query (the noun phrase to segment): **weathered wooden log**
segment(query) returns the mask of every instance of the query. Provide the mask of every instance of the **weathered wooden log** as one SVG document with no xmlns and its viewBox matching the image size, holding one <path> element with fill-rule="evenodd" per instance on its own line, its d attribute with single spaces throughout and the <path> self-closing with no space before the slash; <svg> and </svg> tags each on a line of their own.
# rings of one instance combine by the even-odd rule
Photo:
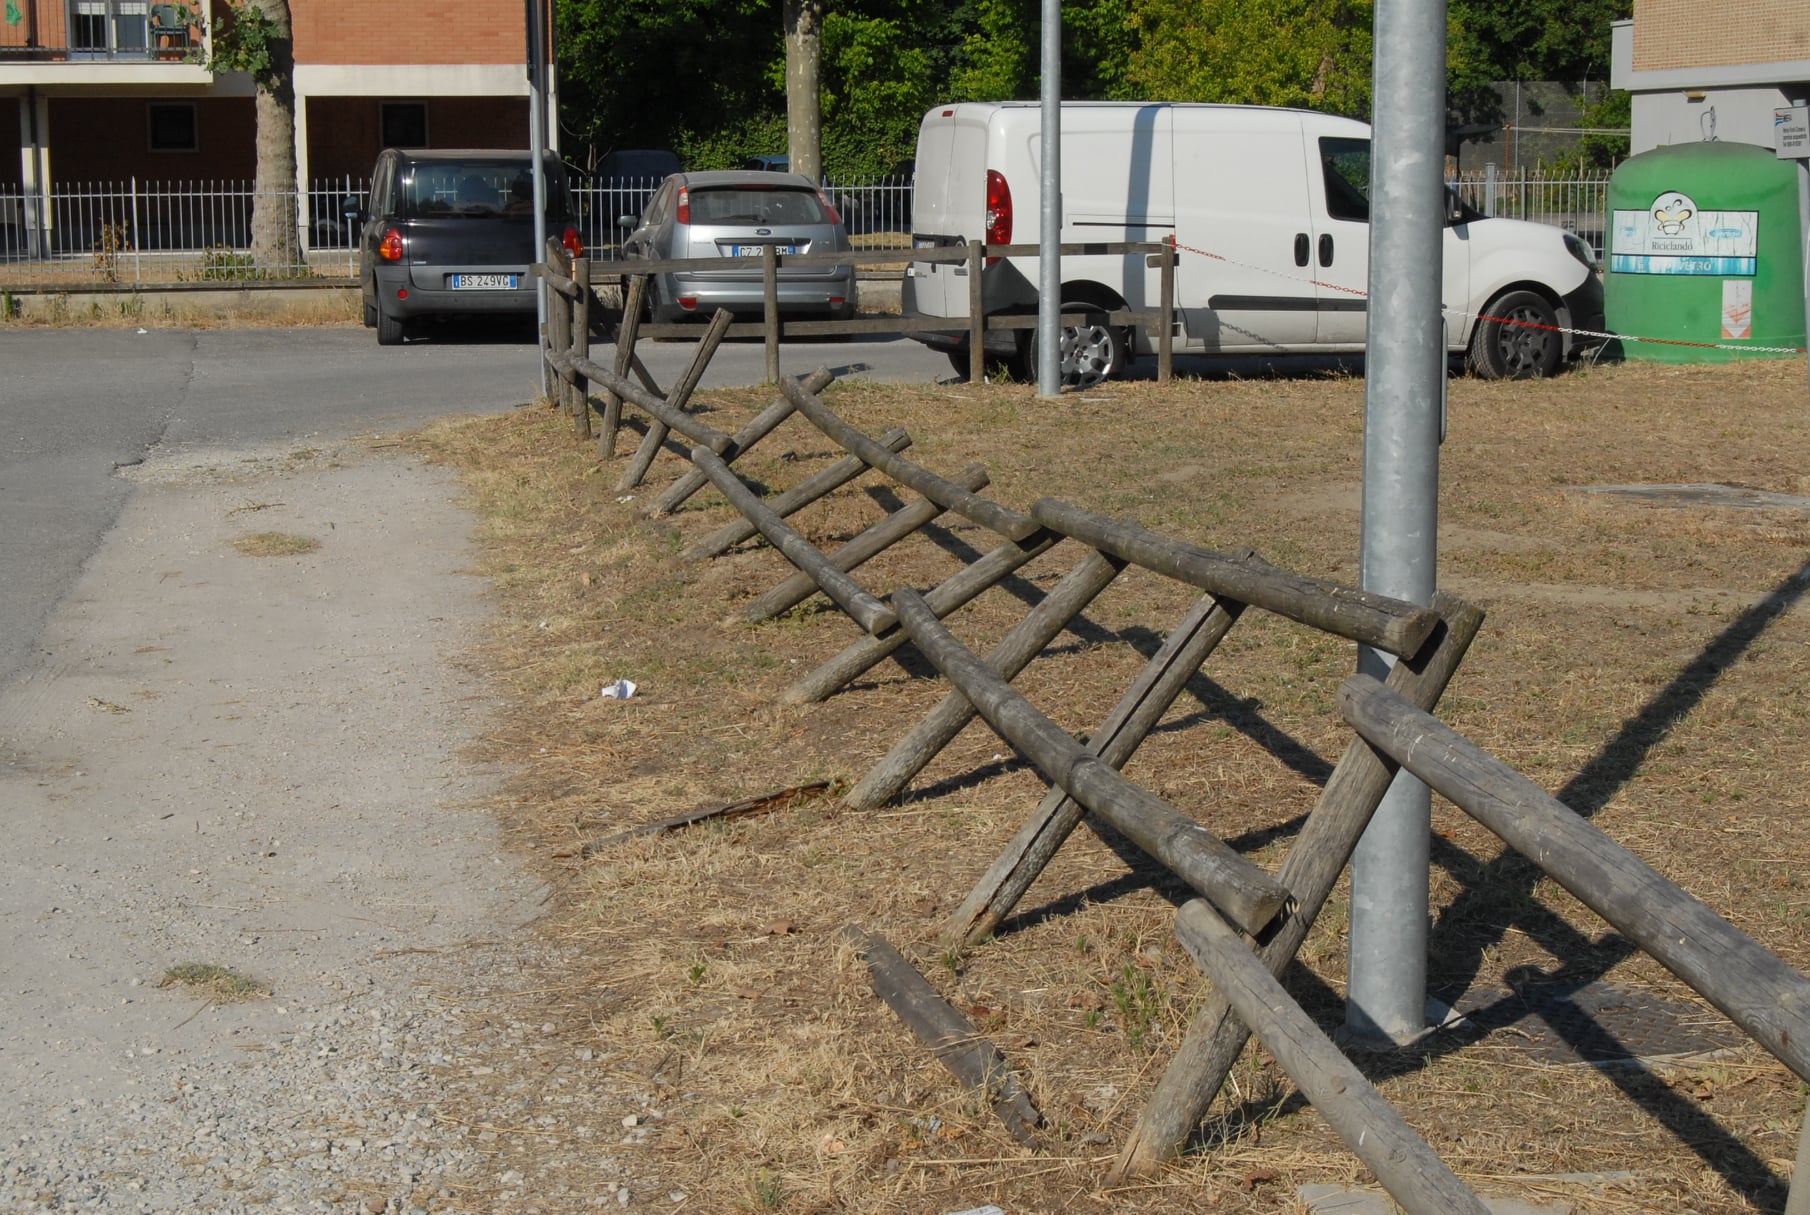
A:
<svg viewBox="0 0 1810 1215">
<path fill-rule="evenodd" d="M 676 412 L 685 412 L 692 395 L 720 344 L 733 317 L 727 310 L 719 309 L 713 316 L 700 340 L 684 373 L 666 397 L 668 408 Z M 640 485 L 659 450 L 666 440 L 669 430 L 665 423 L 656 419 L 650 423 L 641 443 L 615 487 L 619 493 L 634 489 Z"/>
<path fill-rule="evenodd" d="M 914 967 L 884 939 L 852 925 L 843 931 L 843 939 L 859 952 L 868 964 L 874 991 L 960 1082 L 981 1095 L 1015 1139 L 1034 1148 L 1041 1147 L 1035 1132 L 1044 1120 L 1009 1068 L 1002 1054 L 959 1012 L 939 995 Z"/>
<path fill-rule="evenodd" d="M 919 498 L 896 510 L 828 554 L 829 561 L 848 573 L 926 525 L 947 509 L 927 498 Z M 816 592 L 816 584 L 802 570 L 749 603 L 737 616 L 746 623 L 759 623 L 786 611 Z M 982 488 L 988 483 L 988 475 L 980 465 L 970 465 L 954 478 L 955 482 L 971 490 Z"/>
<path fill-rule="evenodd" d="M 576 356 L 588 360 L 590 353 L 590 307 L 592 299 L 590 259 L 581 257 L 573 262 L 573 275 L 577 293 L 575 298 L 572 331 L 572 347 Z M 586 442 L 593 437 L 592 419 L 589 404 L 589 377 L 578 376 L 573 383 L 576 398 L 573 413 L 577 438 Z"/>
<path fill-rule="evenodd" d="M 1446 725 L 1370 677 L 1354 675 L 1339 690 L 1340 711 L 1362 737 L 1491 830 L 1713 1004 L 1800 1077 L 1810 1082 L 1810 980 L 1544 790 Z"/>
<path fill-rule="evenodd" d="M 587 842 L 582 846 L 579 856 L 589 858 L 604 848 L 629 839 L 670 832 L 702 823 L 769 813 L 810 801 L 832 790 L 836 782 L 826 779 L 821 779 L 734 802 L 704 807 L 681 814 L 641 825 Z"/>
<path fill-rule="evenodd" d="M 1033 505 L 1031 514 L 1038 522 L 1091 545 L 1224 598 L 1234 599 L 1402 657 L 1416 653 L 1438 620 L 1435 612 L 1400 600 L 1279 569 L 1252 555 L 1243 560 L 1169 539 L 1129 522 L 1088 513 L 1070 504 L 1046 497 Z"/>
<path fill-rule="evenodd" d="M 1010 682 L 1123 570 L 1125 563 L 1092 550 L 999 642 L 984 661 L 999 678 Z M 895 797 L 976 715 L 976 708 L 957 690 L 945 697 L 918 725 L 895 745 L 844 798 L 845 804 L 856 809 L 874 809 Z"/>
<path fill-rule="evenodd" d="M 1289 898 L 1286 888 L 1195 821 L 1127 779 L 1079 745 L 952 636 L 916 592 L 903 587 L 892 595 L 893 609 L 917 648 L 973 703 L 995 732 L 1055 783 L 1210 900 L 1244 930 L 1259 933 L 1283 909 Z"/>
<path fill-rule="evenodd" d="M 762 411 L 732 437 L 732 446 L 721 454 L 726 461 L 731 463 L 775 429 L 795 412 L 795 406 L 782 397 Z M 708 479 L 694 469 L 685 473 L 662 493 L 647 513 L 652 516 L 669 514 L 708 483 Z M 828 368 L 818 368 L 804 382 L 812 392 L 820 392 L 835 380 Z"/>
<path fill-rule="evenodd" d="M 618 325 L 613 367 L 618 378 L 626 376 L 632 360 L 649 282 L 647 274 L 637 274 L 630 278 L 621 319 Z M 621 396 L 606 385 L 598 441 L 599 458 L 609 458 L 615 455 L 616 438 L 620 423 Z"/>
<path fill-rule="evenodd" d="M 1279 868 L 1278 877 L 1293 895 L 1294 907 L 1261 941 L 1258 954 L 1272 974 L 1280 975 L 1299 950 L 1363 832 L 1393 781 L 1394 771 L 1362 739 L 1353 739 L 1335 766 L 1312 812 Z M 1226 1081 L 1250 1034 L 1219 992 L 1209 991 L 1114 1165 L 1114 1177 L 1152 1176 L 1183 1149 Z M 1482 625 L 1483 612 L 1453 595 L 1438 593 L 1432 605 L 1442 619 L 1414 659 L 1398 661 L 1389 674 L 1389 685 L 1425 708 L 1436 704 Z"/>
<path fill-rule="evenodd" d="M 1294 1001 L 1227 923 L 1204 900 L 1191 900 L 1178 911 L 1175 930 L 1179 940 L 1325 1120 L 1409 1215 L 1488 1215 L 1488 1209 Z"/>
<path fill-rule="evenodd" d="M 572 361 L 574 368 L 602 384 L 610 391 L 692 442 L 716 453 L 729 449 L 731 438 L 705 423 L 694 415 L 672 410 L 664 398 L 655 391 L 629 381 L 588 359 Z"/>
<path fill-rule="evenodd" d="M 815 546 L 787 525 L 782 518 L 760 500 L 720 458 L 703 446 L 692 449 L 692 459 L 726 498 L 751 521 L 766 539 L 799 569 L 807 571 L 825 593 L 869 634 L 894 626 L 898 620 L 894 611 L 859 585 L 849 575 L 834 567 Z"/>
<path fill-rule="evenodd" d="M 783 519 L 866 473 L 870 467 L 858 457 L 850 455 L 842 457 L 797 485 L 775 496 L 766 506 Z M 745 517 L 731 522 L 688 546 L 681 554 L 682 559 L 689 561 L 705 560 L 720 555 L 757 534 L 757 528 Z M 911 445 L 911 437 L 901 428 L 892 428 L 880 436 L 879 444 L 890 449 L 902 450 Z"/>
<path fill-rule="evenodd" d="M 805 391 L 795 377 L 782 381 L 782 393 L 829 438 L 899 483 L 943 505 L 954 512 L 1011 540 L 1023 540 L 1039 529 L 1029 517 L 978 496 L 912 462 L 879 448 L 871 439 L 833 413 L 816 395 Z"/>
<path fill-rule="evenodd" d="M 1244 605 L 1203 596 L 1191 607 L 1089 741 L 1086 748 L 1116 769 L 1121 769 L 1239 617 Z M 1054 786 L 945 924 L 940 939 L 947 948 L 960 949 L 995 933 L 1085 815 L 1086 810 L 1059 786 Z"/>
<path fill-rule="evenodd" d="M 925 596 L 926 602 L 938 616 L 947 616 L 1056 544 L 1062 537 L 1046 530 L 1022 542 L 1006 541 L 941 583 Z M 784 701 L 799 704 L 820 702 L 882 661 L 911 639 L 903 629 L 896 629 L 880 636 L 860 639 L 792 685 L 781 695 Z"/>
</svg>

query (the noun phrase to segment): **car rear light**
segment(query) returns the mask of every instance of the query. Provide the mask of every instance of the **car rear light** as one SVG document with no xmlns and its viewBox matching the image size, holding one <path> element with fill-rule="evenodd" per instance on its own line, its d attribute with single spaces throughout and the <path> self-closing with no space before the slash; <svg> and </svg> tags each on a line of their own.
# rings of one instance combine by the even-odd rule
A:
<svg viewBox="0 0 1810 1215">
<path fill-rule="evenodd" d="M 407 299 L 409 295 L 408 289 L 405 287 L 400 287 L 397 292 L 397 298 L 400 300 Z"/>
<path fill-rule="evenodd" d="M 820 187 L 816 192 L 826 212 L 831 223 L 838 224 L 842 222 L 836 207 Z"/>
<path fill-rule="evenodd" d="M 1013 207 L 1010 189 L 1003 175 L 996 170 L 989 170 L 986 179 L 985 243 L 989 245 L 1003 245 L 1010 244 L 1013 230 Z M 986 264 L 991 265 L 999 259 L 995 256 L 986 258 Z"/>
<path fill-rule="evenodd" d="M 689 225 L 691 221 L 691 216 L 688 187 L 681 187 L 678 192 L 676 211 L 676 222 L 681 225 Z"/>
<path fill-rule="evenodd" d="M 405 255 L 404 241 L 399 230 L 395 228 L 389 228 L 384 232 L 377 249 L 378 255 L 386 261 L 401 261 Z"/>
<path fill-rule="evenodd" d="M 698 297 L 678 297 L 678 302 L 682 309 L 689 311 L 695 311 L 698 306 Z"/>
<path fill-rule="evenodd" d="M 577 229 L 573 227 L 566 227 L 562 236 L 562 245 L 568 255 L 574 258 L 582 257 L 585 251 L 583 241 Z"/>
</svg>

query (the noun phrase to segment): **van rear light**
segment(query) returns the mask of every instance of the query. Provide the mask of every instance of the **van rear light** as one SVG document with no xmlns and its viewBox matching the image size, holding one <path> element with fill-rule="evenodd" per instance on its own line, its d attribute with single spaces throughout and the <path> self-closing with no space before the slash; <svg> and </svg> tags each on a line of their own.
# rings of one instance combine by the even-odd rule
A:
<svg viewBox="0 0 1810 1215">
<path fill-rule="evenodd" d="M 389 228 L 384 232 L 377 249 L 378 255 L 385 260 L 393 262 L 400 261 L 405 257 L 404 241 L 399 230 L 395 228 Z"/>
<path fill-rule="evenodd" d="M 842 222 L 836 208 L 823 190 L 819 188 L 816 192 L 826 212 L 831 223 L 838 224 Z"/>
<path fill-rule="evenodd" d="M 563 232 L 561 243 L 568 255 L 574 258 L 582 257 L 585 251 L 581 235 L 575 227 L 567 226 Z"/>
<path fill-rule="evenodd" d="M 689 225 L 691 221 L 691 216 L 688 187 L 681 187 L 678 192 L 676 207 L 676 222 L 681 225 Z"/>
<path fill-rule="evenodd" d="M 984 242 L 989 245 L 1010 245 L 1013 229 L 1013 206 L 1010 189 L 1003 175 L 998 170 L 989 170 L 986 179 L 986 204 Z M 986 258 L 986 264 L 991 265 L 999 259 L 995 256 Z"/>
</svg>

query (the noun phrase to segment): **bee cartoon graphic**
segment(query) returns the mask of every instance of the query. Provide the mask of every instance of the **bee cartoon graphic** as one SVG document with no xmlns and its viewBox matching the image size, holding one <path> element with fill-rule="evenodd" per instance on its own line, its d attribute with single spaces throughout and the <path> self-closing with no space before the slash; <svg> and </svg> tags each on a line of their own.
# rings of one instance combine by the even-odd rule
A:
<svg viewBox="0 0 1810 1215">
<path fill-rule="evenodd" d="M 1680 236 L 1685 230 L 1686 222 L 1696 213 L 1692 200 L 1681 194 L 1674 193 L 1661 196 L 1655 203 L 1651 212 L 1654 224 L 1658 232 L 1667 236 Z"/>
</svg>

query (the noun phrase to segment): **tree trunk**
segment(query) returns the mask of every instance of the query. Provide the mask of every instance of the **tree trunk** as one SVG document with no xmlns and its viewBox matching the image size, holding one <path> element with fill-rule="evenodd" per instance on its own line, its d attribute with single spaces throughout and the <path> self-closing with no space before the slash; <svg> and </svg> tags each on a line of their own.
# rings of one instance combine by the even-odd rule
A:
<svg viewBox="0 0 1810 1215">
<path fill-rule="evenodd" d="M 269 79 L 260 81 L 256 96 L 256 180 L 251 222 L 251 253 L 256 266 L 282 276 L 297 275 L 302 262 L 299 235 L 295 138 L 295 106 L 290 6 L 287 0 L 249 0 L 249 6 L 258 9 L 274 24 L 278 36 L 271 48 L 272 62 Z"/>
<path fill-rule="evenodd" d="M 822 130 L 820 76 L 822 31 L 824 12 L 824 0 L 784 0 L 783 9 L 785 31 L 789 169 L 817 181 L 822 179 L 821 137 Z"/>
</svg>

